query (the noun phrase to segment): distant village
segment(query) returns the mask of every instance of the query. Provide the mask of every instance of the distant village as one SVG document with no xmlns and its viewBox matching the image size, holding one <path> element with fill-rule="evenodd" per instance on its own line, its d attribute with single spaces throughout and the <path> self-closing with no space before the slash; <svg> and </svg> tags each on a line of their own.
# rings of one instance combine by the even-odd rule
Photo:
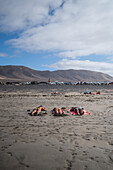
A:
<svg viewBox="0 0 113 170">
<path fill-rule="evenodd" d="M 113 84 L 113 82 L 87 82 L 83 81 L 73 82 L 58 82 L 60 81 L 51 82 L 50 79 L 46 82 L 47 81 L 39 81 L 41 82 L 37 81 L 27 81 L 23 82 L 17 81 L 12 81 L 0 82 L 1 85 L 31 85 L 35 84 L 40 85 L 48 85 L 46 84 L 51 85 L 106 85 Z"/>
</svg>

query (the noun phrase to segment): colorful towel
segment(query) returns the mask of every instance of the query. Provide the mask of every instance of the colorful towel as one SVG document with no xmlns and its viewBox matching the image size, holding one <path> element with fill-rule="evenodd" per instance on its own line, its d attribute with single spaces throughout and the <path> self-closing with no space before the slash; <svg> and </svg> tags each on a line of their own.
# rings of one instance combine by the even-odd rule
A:
<svg viewBox="0 0 113 170">
<path fill-rule="evenodd" d="M 84 108 L 83 110 L 84 114 L 82 115 L 90 115 L 92 113 L 87 112 Z M 71 111 L 69 110 L 72 115 L 75 115 L 80 116 L 78 114 L 73 111 Z"/>
</svg>

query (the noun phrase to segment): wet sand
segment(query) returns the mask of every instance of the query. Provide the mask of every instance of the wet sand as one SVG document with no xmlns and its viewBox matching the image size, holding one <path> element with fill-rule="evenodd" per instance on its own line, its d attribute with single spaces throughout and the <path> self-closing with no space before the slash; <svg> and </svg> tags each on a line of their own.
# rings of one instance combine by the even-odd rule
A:
<svg viewBox="0 0 113 170">
<path fill-rule="evenodd" d="M 3 86 L 1 84 L 0 89 L 0 169 L 3 170 L 45 170 L 94 170 L 113 170 L 113 86 L 76 86 L 78 87 L 69 86 Z M 51 113 L 51 109 L 55 107 L 63 107 L 70 108 L 73 106 L 81 106 L 91 113 L 91 115 L 78 116 L 74 116 L 70 115 L 65 117 L 54 117 Z M 45 106 L 48 112 L 48 115 L 42 116 L 29 116 L 27 110 L 31 110 L 38 105 L 42 105 Z M 98 95 L 83 95 L 84 90 L 89 90 L 93 92 L 100 90 L 102 94 Z M 52 96 L 51 93 L 55 91 L 62 92 L 64 93 L 61 95 Z"/>
</svg>

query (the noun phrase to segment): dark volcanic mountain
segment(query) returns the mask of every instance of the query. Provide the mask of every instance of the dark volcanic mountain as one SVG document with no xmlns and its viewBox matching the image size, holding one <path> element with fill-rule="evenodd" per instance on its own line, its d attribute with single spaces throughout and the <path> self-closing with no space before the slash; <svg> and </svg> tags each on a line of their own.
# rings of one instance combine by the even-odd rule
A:
<svg viewBox="0 0 113 170">
<path fill-rule="evenodd" d="M 49 77 L 51 81 L 58 81 L 69 82 L 88 81 L 96 82 L 97 81 L 101 82 L 108 81 L 113 81 L 113 77 L 112 77 L 107 74 L 102 73 L 93 71 L 81 70 L 66 70 L 48 71 L 38 71 L 31 69 L 27 67 L 21 66 L 12 66 L 8 65 L 10 66 L 0 66 L 0 81 L 48 81 Z"/>
</svg>

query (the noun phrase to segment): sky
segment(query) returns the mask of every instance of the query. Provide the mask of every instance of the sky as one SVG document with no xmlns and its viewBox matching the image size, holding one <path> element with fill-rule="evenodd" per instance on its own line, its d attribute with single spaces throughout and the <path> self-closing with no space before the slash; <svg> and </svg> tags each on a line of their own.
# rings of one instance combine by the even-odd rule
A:
<svg viewBox="0 0 113 170">
<path fill-rule="evenodd" d="M 65 70 L 69 69 L 82 70 L 88 70 L 101 72 L 106 73 L 113 76 L 113 0 L 0 0 L 0 65 L 20 65 L 29 67 L 36 70 Z"/>
</svg>

